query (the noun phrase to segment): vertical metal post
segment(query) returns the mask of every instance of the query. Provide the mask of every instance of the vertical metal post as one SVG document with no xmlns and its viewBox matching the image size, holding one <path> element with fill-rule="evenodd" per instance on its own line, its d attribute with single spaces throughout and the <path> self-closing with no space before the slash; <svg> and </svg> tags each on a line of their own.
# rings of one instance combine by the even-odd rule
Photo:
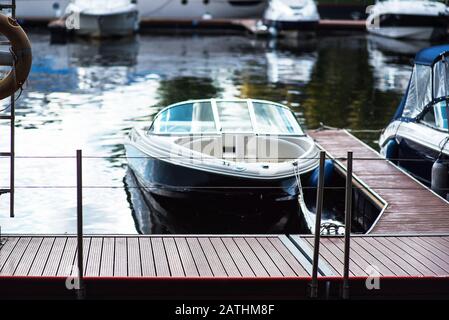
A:
<svg viewBox="0 0 449 320">
<path fill-rule="evenodd" d="M 11 13 L 13 19 L 16 19 L 16 0 L 12 0 L 12 4 Z"/>
<path fill-rule="evenodd" d="M 321 225 L 321 218 L 323 205 L 324 183 L 324 167 L 326 154 L 325 151 L 321 151 L 320 153 L 319 174 L 317 194 L 316 207 L 315 227 L 314 250 L 313 256 L 312 277 L 310 296 L 312 298 L 318 298 L 318 274 L 319 252 L 320 241 Z"/>
<path fill-rule="evenodd" d="M 349 275 L 350 253 L 350 236 L 351 232 L 352 212 L 352 194 L 353 162 L 353 152 L 349 151 L 347 154 L 347 165 L 346 188 L 345 211 L 345 217 L 344 256 L 344 261 L 343 284 L 343 290 L 342 295 L 343 299 L 349 299 Z"/>
<path fill-rule="evenodd" d="M 81 149 L 76 151 L 77 171 L 77 238 L 78 266 L 79 288 L 77 291 L 77 299 L 84 299 L 84 288 L 83 277 L 84 273 L 83 268 L 83 217 L 82 184 L 82 153 Z"/>
<path fill-rule="evenodd" d="M 10 164 L 10 216 L 12 219 L 15 215 L 14 209 L 15 205 L 14 201 L 15 197 L 15 94 L 12 94 L 11 98 L 10 107 Z M 15 65 L 12 66 L 15 68 Z"/>
</svg>

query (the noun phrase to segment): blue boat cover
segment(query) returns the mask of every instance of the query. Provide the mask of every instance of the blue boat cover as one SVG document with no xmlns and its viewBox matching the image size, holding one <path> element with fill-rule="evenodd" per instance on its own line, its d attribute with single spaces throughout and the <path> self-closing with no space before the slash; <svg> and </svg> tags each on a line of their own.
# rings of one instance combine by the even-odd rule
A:
<svg viewBox="0 0 449 320">
<path fill-rule="evenodd" d="M 445 44 L 423 49 L 416 54 L 415 59 L 415 65 L 405 94 L 400 103 L 394 116 L 393 120 L 410 121 L 416 121 L 425 110 L 427 106 L 431 105 L 435 101 L 448 96 L 449 90 L 449 59 L 445 60 L 441 58 L 449 55 L 449 44 Z"/>
<path fill-rule="evenodd" d="M 449 44 L 444 44 L 446 45 L 440 45 L 427 48 L 423 49 L 416 54 L 415 59 L 415 64 L 419 64 L 431 66 L 438 60 L 441 55 L 445 55 L 449 54 Z"/>
</svg>

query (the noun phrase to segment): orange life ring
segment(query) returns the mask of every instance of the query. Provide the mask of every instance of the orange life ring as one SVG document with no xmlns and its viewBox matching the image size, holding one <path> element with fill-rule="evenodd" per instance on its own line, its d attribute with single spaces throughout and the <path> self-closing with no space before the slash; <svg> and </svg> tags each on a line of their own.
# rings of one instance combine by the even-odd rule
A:
<svg viewBox="0 0 449 320">
<path fill-rule="evenodd" d="M 4 35 L 9 41 L 11 45 L 11 52 L 13 56 L 15 67 L 15 75 L 12 69 L 4 78 L 0 80 L 0 99 L 3 99 L 15 93 L 25 82 L 29 74 L 31 68 L 32 60 L 31 44 L 26 34 L 20 25 L 13 19 L 2 14 L 0 14 L 0 33 Z"/>
</svg>

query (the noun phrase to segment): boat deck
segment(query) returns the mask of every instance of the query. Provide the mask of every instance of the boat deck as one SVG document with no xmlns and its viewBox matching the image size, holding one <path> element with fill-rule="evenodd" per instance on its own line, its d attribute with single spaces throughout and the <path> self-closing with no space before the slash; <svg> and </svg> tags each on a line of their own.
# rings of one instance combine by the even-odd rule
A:
<svg viewBox="0 0 449 320">
<path fill-rule="evenodd" d="M 84 238 L 84 272 L 87 297 L 111 296 L 168 297 L 201 297 L 306 298 L 311 276 L 313 249 L 313 237 L 276 235 L 266 236 L 217 236 L 89 236 Z M 443 236 L 402 237 L 388 236 L 356 236 L 352 238 L 350 270 L 351 292 L 352 296 L 373 296 L 404 295 L 416 293 L 449 294 L 449 235 Z M 2 286 L 0 297 L 31 296 L 74 297 L 74 291 L 65 289 L 66 279 L 73 274 L 72 267 L 77 261 L 76 237 L 72 236 L 6 236 L 0 249 L 0 282 Z M 326 237 L 321 240 L 319 275 L 320 295 L 338 295 L 343 273 L 343 238 Z M 367 290 L 364 284 L 367 276 L 378 276 L 382 287 L 378 290 Z M 409 285 L 418 291 L 409 291 Z"/>
<path fill-rule="evenodd" d="M 327 154 L 335 160 L 345 170 L 345 161 L 338 160 L 346 157 L 348 151 L 353 151 L 353 171 L 356 181 L 376 198 L 383 206 L 381 214 L 369 232 L 373 234 L 416 234 L 449 233 L 449 202 L 438 196 L 402 170 L 384 159 L 380 154 L 344 130 L 319 130 L 308 132 Z"/>
</svg>

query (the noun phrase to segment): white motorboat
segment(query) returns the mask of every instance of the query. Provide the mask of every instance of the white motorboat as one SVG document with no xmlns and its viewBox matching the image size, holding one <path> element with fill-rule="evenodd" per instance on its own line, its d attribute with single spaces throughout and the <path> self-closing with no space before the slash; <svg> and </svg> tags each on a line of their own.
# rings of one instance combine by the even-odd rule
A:
<svg viewBox="0 0 449 320">
<path fill-rule="evenodd" d="M 243 215 L 265 208 L 269 205 L 281 205 L 287 203 L 297 205 L 301 179 L 307 181 L 318 165 L 318 149 L 312 138 L 306 135 L 290 109 L 280 104 L 261 100 L 245 99 L 226 100 L 221 99 L 187 101 L 168 106 L 158 113 L 150 126 L 133 128 L 125 142 L 128 163 L 145 191 L 158 196 L 182 199 L 189 199 L 199 204 L 207 201 L 218 207 L 232 205 L 245 208 Z"/>
<path fill-rule="evenodd" d="M 93 0 L 89 1 L 81 0 L 72 0 L 65 10 L 66 19 L 68 19 L 69 23 L 76 34 L 85 36 L 98 37 L 123 36 L 132 34 L 138 30 L 139 20 L 138 10 L 135 1 L 127 0 Z"/>
<path fill-rule="evenodd" d="M 207 1 L 199 0 L 182 1 L 178 0 L 137 0 L 137 8 L 142 19 L 181 20 L 197 20 L 207 16 L 216 19 L 234 19 L 251 18 L 260 19 L 267 5 L 267 0 L 211 0 Z M 71 0 L 16 0 L 17 6 L 17 17 L 24 20 L 37 21 L 39 20 L 46 21 L 60 17 Z M 84 5 L 91 5 L 92 1 L 86 0 L 79 0 L 78 2 Z M 104 0 L 99 2 L 105 3 L 108 1 Z"/>
<path fill-rule="evenodd" d="M 445 4 L 437 1 L 427 0 L 388 0 L 384 1 L 378 1 L 371 9 L 368 17 L 366 23 L 368 31 L 374 34 L 392 38 L 402 38 L 420 40 L 426 40 L 443 37 L 447 34 L 449 23 L 449 9 Z"/>
<path fill-rule="evenodd" d="M 388 159 L 396 163 L 422 182 L 429 186 L 444 198 L 449 197 L 448 191 L 449 185 L 449 170 L 447 165 L 449 157 L 449 144 L 448 109 L 447 104 L 449 100 L 449 69 L 448 65 L 449 53 L 449 45 L 441 45 L 424 49 L 417 53 L 414 66 L 408 87 L 393 119 L 380 136 L 379 143 L 383 155 Z"/>
<path fill-rule="evenodd" d="M 315 2 L 312 0 L 270 0 L 268 7 L 264 14 L 264 22 L 268 27 L 276 29 L 278 31 L 286 30 L 301 31 L 314 30 L 318 25 L 320 18 Z"/>
</svg>

